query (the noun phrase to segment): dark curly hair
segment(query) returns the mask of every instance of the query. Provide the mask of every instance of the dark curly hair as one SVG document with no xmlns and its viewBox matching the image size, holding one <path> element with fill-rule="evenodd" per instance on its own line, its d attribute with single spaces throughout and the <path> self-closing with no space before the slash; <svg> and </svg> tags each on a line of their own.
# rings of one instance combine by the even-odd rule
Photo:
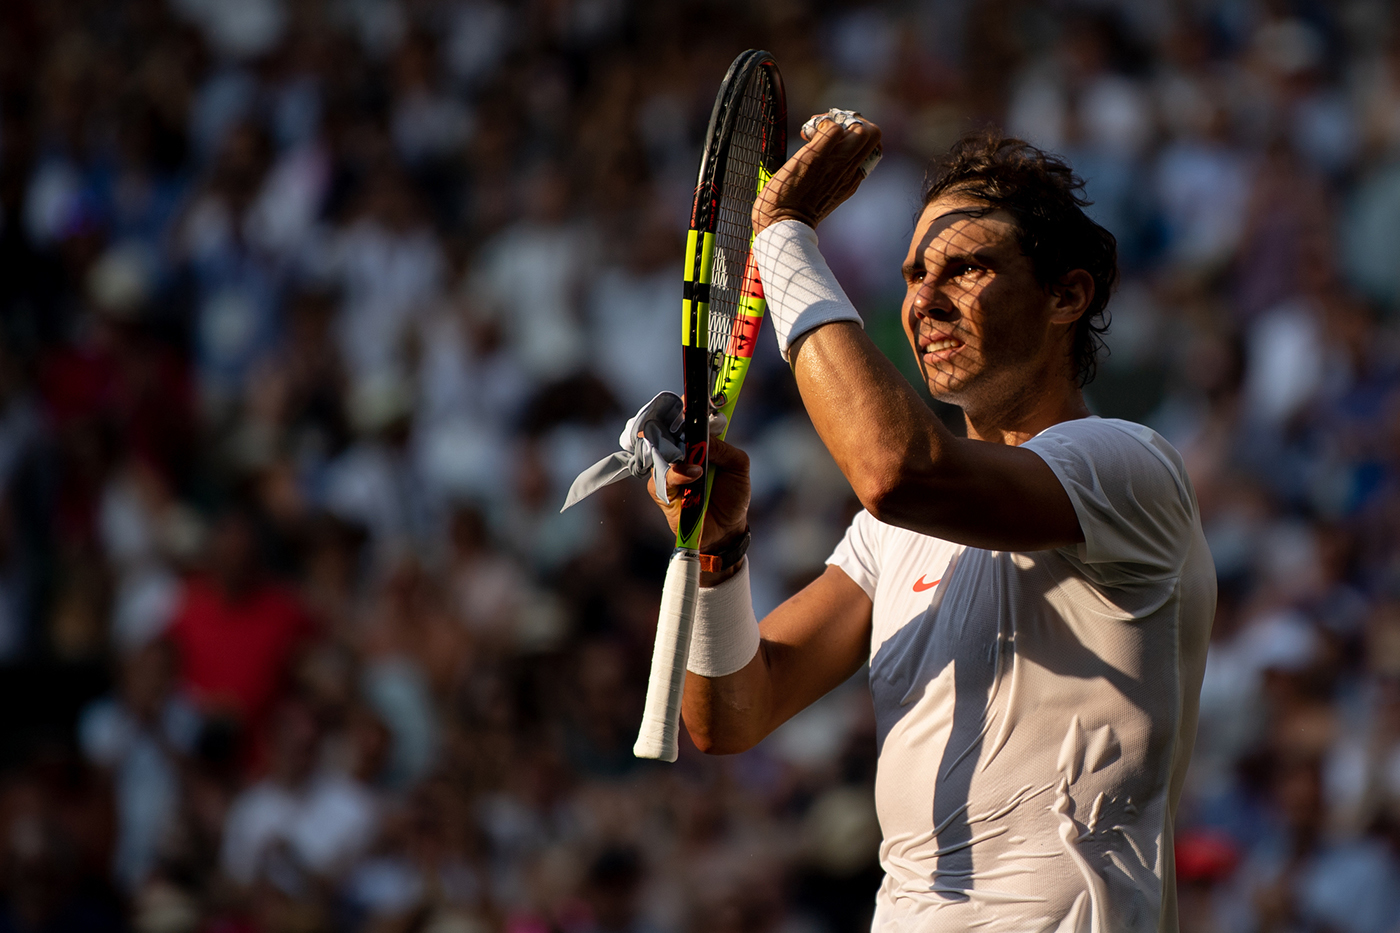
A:
<svg viewBox="0 0 1400 933">
<path fill-rule="evenodd" d="M 1083 208 L 1091 203 L 1083 194 L 1084 180 L 1075 175 L 1067 162 L 1020 139 L 1007 137 L 995 130 L 986 130 L 965 136 L 931 167 L 921 202 L 924 207 L 948 191 L 964 194 L 1011 214 L 1018 226 L 1021 251 L 1031 260 L 1037 281 L 1045 288 L 1076 268 L 1089 272 L 1095 285 L 1092 303 L 1076 323 L 1071 357 L 1079 386 L 1087 384 L 1095 375 L 1096 359 L 1110 322 L 1106 307 L 1118 274 L 1115 236 L 1084 213 Z"/>
</svg>

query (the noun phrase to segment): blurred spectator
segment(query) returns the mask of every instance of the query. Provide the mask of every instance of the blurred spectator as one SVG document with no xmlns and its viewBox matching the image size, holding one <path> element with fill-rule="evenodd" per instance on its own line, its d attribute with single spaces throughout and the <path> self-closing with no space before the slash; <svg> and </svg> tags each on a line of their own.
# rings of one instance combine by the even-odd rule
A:
<svg viewBox="0 0 1400 933">
<path fill-rule="evenodd" d="M 590 866 L 584 880 L 583 901 L 587 908 L 587 918 L 580 926 L 591 933 L 646 933 L 656 928 L 644 918 L 639 910 L 638 897 L 645 876 L 640 854 L 631 848 L 614 847 L 605 850 L 596 857 Z"/>
<path fill-rule="evenodd" d="M 366 701 L 384 721 L 393 740 L 383 779 L 395 788 L 411 787 L 428 774 L 438 752 L 439 726 L 433 704 L 433 686 L 439 696 L 449 693 L 459 675 L 463 643 L 460 627 L 450 617 L 438 590 L 411 558 L 404 558 L 386 569 L 366 618 L 362 644 L 364 663 L 361 686 Z"/>
<path fill-rule="evenodd" d="M 262 566 L 253 517 L 241 506 L 232 506 L 217 520 L 210 534 L 205 571 L 187 581 L 168 634 L 178 656 L 182 685 L 207 715 L 230 717 L 243 730 L 251 755 L 269 715 L 286 689 L 293 662 L 314 632 L 310 618 L 294 593 L 268 579 Z"/>
<path fill-rule="evenodd" d="M 224 870 L 233 881 L 244 886 L 265 880 L 292 897 L 305 894 L 309 886 L 349 866 L 372 842 L 378 819 L 378 802 L 362 779 L 376 770 L 372 744 L 358 749 L 350 772 L 318 768 L 322 732 L 310 709 L 293 701 L 280 707 L 270 721 L 271 762 L 268 777 L 248 788 L 234 800 L 225 825 L 221 859 Z"/>
<path fill-rule="evenodd" d="M 65 824 L 59 787 L 46 786 L 40 774 L 8 779 L 0 796 L 0 816 L 5 844 L 0 856 L 3 860 L 3 898 L 0 902 L 0 925 L 10 930 L 37 930 L 70 933 L 85 931 L 116 933 L 127 926 L 114 903 L 88 884 L 82 860 L 84 854 L 70 827 Z"/>
<path fill-rule="evenodd" d="M 440 503 L 429 498 L 434 490 L 421 480 L 420 465 L 411 446 L 413 402 L 410 387 L 397 377 L 384 374 L 358 383 L 349 400 L 351 419 L 359 439 L 327 466 L 324 479 L 325 506 L 344 520 L 356 522 L 369 530 L 376 560 L 385 566 L 416 549 L 428 550 L 434 541 Z"/>
<path fill-rule="evenodd" d="M 113 464 L 116 441 L 132 457 L 140 459 L 169 484 L 185 478 L 190 464 L 195 428 L 187 362 L 139 322 L 105 308 L 82 318 L 79 338 L 71 345 L 55 349 L 40 366 L 39 385 L 57 445 L 57 530 L 60 539 L 74 546 L 90 543 L 96 530 L 98 500 L 108 471 Z"/>
<path fill-rule="evenodd" d="M 187 700 L 173 691 L 173 661 L 168 645 L 155 640 L 128 656 L 123 664 L 119 694 L 94 702 L 83 712 L 78 734 L 87 759 L 110 773 L 116 799 L 118 827 L 113 869 L 116 879 L 129 891 L 135 891 L 150 875 L 171 835 L 182 791 L 180 777 L 182 758 L 192 751 L 201 726 L 199 715 Z"/>
<path fill-rule="evenodd" d="M 617 355 L 620 341 L 626 340 L 627 354 L 636 361 L 628 366 L 607 367 L 601 375 L 624 410 L 637 410 L 664 387 L 676 387 L 675 345 L 672 323 L 656 309 L 676 305 L 680 295 L 681 267 L 677 260 L 684 250 L 669 220 L 655 211 L 642 218 L 634 235 L 625 243 L 625 252 L 597 270 L 587 291 L 587 322 L 592 343 L 589 349 L 593 359 L 610 359 Z"/>
<path fill-rule="evenodd" d="M 111 616 L 111 636 L 118 650 L 135 650 L 163 635 L 174 614 L 180 587 L 172 566 L 188 561 L 201 544 L 203 526 L 191 510 L 177 499 L 171 485 L 146 463 L 133 459 L 112 473 L 104 489 L 99 507 L 100 535 L 117 581 Z"/>
<path fill-rule="evenodd" d="M 357 386 L 380 380 L 405 379 L 405 343 L 415 320 L 442 290 L 445 271 L 441 246 L 427 223 L 420 197 L 401 169 L 390 163 L 371 167 L 363 192 L 351 209 L 348 223 L 331 235 L 317 272 L 335 285 L 344 296 L 338 327 L 341 353 Z"/>
<path fill-rule="evenodd" d="M 528 576 L 516 561 L 492 542 L 485 517 L 473 506 L 462 506 L 454 511 L 451 522 L 451 545 L 450 584 L 457 614 L 469 629 L 484 640 L 509 645 L 530 594 Z"/>
<path fill-rule="evenodd" d="M 470 799 L 448 781 L 434 780 L 421 785 L 403 812 L 385 826 L 379 844 L 347 876 L 347 898 L 354 909 L 368 915 L 372 922 L 400 921 L 407 917 L 427 916 L 429 928 L 472 930 L 487 928 L 483 915 L 488 908 L 480 846 L 470 808 Z"/>
<path fill-rule="evenodd" d="M 1396 896 L 1399 865 L 1384 839 L 1327 840 L 1323 820 L 1321 767 L 1316 758 L 1306 756 L 1278 761 L 1271 765 L 1270 792 L 1279 823 L 1270 835 L 1255 846 L 1239 871 L 1237 896 L 1223 908 L 1222 928 L 1245 930 L 1279 930 L 1321 924 L 1350 933 L 1384 933 L 1400 922 L 1400 900 Z"/>
<path fill-rule="evenodd" d="M 499 325 L 508 349 L 534 381 L 543 382 L 570 375 L 582 364 L 587 350 L 580 303 L 589 272 L 595 266 L 595 241 L 586 221 L 570 217 L 572 191 L 564 169 L 546 163 L 521 180 L 524 218 L 485 244 L 468 285 L 471 294 Z"/>
<path fill-rule="evenodd" d="M 222 416 L 242 391 L 251 366 L 276 338 L 280 325 L 279 292 L 275 269 L 248 239 L 248 219 L 271 162 L 270 141 L 261 125 L 243 122 L 231 127 L 201 189 L 194 197 L 180 223 L 177 241 L 183 258 L 188 262 L 195 284 L 194 332 L 203 402 L 215 416 Z"/>
</svg>

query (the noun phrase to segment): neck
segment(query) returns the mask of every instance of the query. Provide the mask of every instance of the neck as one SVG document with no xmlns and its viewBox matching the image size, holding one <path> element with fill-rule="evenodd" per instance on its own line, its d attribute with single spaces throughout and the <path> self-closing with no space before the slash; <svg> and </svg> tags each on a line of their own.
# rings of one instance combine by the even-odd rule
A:
<svg viewBox="0 0 1400 933">
<path fill-rule="evenodd" d="M 1091 414 L 1085 403 L 1080 388 L 1073 382 L 1057 382 L 1053 388 L 1044 386 L 1016 393 L 1000 404 L 981 406 L 974 405 L 963 408 L 968 438 L 1012 446 L 1018 446 L 1053 425 L 1061 422 L 1087 417 Z"/>
</svg>

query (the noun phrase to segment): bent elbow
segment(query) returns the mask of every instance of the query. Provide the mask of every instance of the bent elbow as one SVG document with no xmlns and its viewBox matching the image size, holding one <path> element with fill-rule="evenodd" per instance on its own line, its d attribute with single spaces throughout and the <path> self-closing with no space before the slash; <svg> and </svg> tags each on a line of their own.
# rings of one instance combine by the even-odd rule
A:
<svg viewBox="0 0 1400 933">
<path fill-rule="evenodd" d="M 706 755 L 727 755 L 738 754 L 749 750 L 757 744 L 757 740 L 749 741 L 743 736 L 718 736 L 704 730 L 692 729 L 687 724 L 687 731 L 698 751 Z"/>
<path fill-rule="evenodd" d="M 862 505 L 873 517 L 880 521 L 886 521 L 892 516 L 905 484 L 905 477 L 897 465 L 890 468 L 867 471 L 852 481 L 853 489 Z"/>
<path fill-rule="evenodd" d="M 717 754 L 716 747 L 713 737 L 706 733 L 687 728 L 687 731 L 690 736 L 693 743 L 700 752 L 707 755 Z"/>
</svg>

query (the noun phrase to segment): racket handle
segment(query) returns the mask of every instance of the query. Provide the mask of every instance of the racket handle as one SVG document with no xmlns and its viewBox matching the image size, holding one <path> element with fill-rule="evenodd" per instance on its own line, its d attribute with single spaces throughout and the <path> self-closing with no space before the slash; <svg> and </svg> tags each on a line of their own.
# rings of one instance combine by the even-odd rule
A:
<svg viewBox="0 0 1400 933">
<path fill-rule="evenodd" d="M 673 762 L 677 759 L 677 741 L 682 697 L 699 585 L 700 562 L 696 551 L 677 549 L 672 555 L 666 574 L 642 722 L 634 751 L 635 757 Z"/>
</svg>

